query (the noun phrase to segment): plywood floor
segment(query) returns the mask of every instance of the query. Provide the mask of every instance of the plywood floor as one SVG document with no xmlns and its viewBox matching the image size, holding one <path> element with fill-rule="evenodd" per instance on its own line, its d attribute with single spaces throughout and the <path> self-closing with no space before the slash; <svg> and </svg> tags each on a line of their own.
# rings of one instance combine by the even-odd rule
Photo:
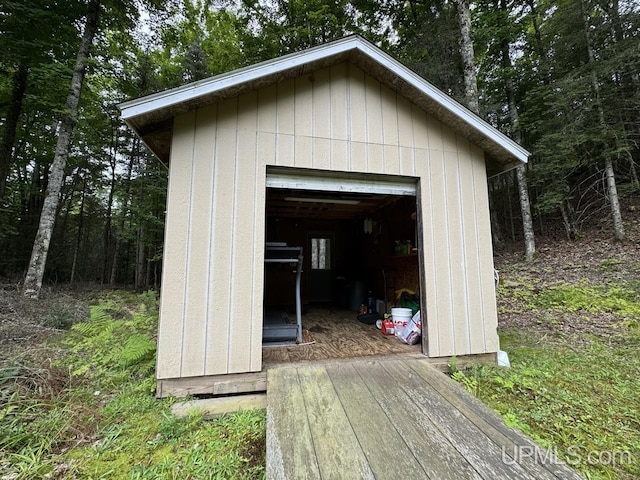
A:
<svg viewBox="0 0 640 480">
<path fill-rule="evenodd" d="M 375 325 L 367 325 L 358 321 L 355 313 L 348 310 L 319 307 L 310 307 L 302 318 L 303 330 L 308 332 L 310 336 L 305 335 L 305 340 L 312 339 L 313 343 L 309 344 L 272 347 L 263 347 L 263 367 L 268 368 L 286 363 L 291 363 L 341 358 L 346 358 L 400 354 L 421 354 L 421 344 L 410 346 L 393 337 L 387 337 L 382 335 Z"/>
<path fill-rule="evenodd" d="M 426 359 L 391 357 L 371 359 L 363 358 L 294 366 L 276 367 L 267 371 L 267 480 L 302 479 L 430 479 L 436 480 L 483 479 L 491 480 L 580 479 L 578 474 L 520 433 L 506 427 L 501 418 L 452 380 L 434 369 Z"/>
</svg>

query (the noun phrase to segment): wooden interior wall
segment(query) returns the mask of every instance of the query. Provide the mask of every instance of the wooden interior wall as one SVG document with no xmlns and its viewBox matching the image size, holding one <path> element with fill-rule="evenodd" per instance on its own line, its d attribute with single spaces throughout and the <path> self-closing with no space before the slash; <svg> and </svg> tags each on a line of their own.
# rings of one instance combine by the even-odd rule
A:
<svg viewBox="0 0 640 480">
<path fill-rule="evenodd" d="M 423 230 L 422 261 L 425 269 L 429 356 L 463 355 L 498 351 L 497 322 L 493 282 L 485 163 L 482 151 L 361 70 L 349 64 L 340 64 L 175 117 L 171 155 L 161 313 L 158 346 L 158 378 L 169 378 L 260 371 L 265 227 L 265 183 L 267 166 L 275 165 L 325 170 L 411 176 L 420 182 Z"/>
</svg>

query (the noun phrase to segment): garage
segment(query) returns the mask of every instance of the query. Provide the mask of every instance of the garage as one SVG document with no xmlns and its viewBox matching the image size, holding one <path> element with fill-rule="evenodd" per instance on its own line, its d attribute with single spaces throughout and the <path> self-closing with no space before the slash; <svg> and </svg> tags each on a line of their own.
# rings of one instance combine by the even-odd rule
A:
<svg viewBox="0 0 640 480">
<path fill-rule="evenodd" d="M 499 347 L 487 185 L 487 178 L 527 162 L 527 151 L 368 41 L 355 35 L 336 41 L 121 104 L 122 117 L 166 166 L 169 175 L 157 356 L 158 396 L 264 390 L 264 367 L 271 361 L 293 361 L 315 350 L 329 357 L 380 353 L 359 328 L 354 307 L 373 299 L 395 303 L 395 291 L 405 289 L 417 292 L 423 326 L 421 344 L 408 347 L 434 361 L 446 363 L 451 357 L 477 356 L 494 361 Z M 278 350 L 263 348 L 265 326 L 274 318 L 296 326 L 299 308 L 303 332 L 307 325 L 311 339 L 307 342 L 296 334 L 297 345 L 285 347 L 288 358 L 278 360 Z M 395 342 L 371 327 L 373 342 Z M 300 301 L 294 300 L 298 277 Z M 300 343 L 314 343 L 311 349 L 300 348 Z M 335 314 L 342 312 L 342 330 Z"/>
</svg>

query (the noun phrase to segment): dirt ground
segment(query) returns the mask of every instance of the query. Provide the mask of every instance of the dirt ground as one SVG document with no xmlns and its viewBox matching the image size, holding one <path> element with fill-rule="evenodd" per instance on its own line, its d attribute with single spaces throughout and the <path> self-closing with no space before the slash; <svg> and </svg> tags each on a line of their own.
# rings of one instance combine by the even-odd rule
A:
<svg viewBox="0 0 640 480">
<path fill-rule="evenodd" d="M 554 237 L 549 236 L 536 238 L 537 255 L 533 262 L 523 262 L 523 245 L 511 244 L 506 250 L 495 254 L 495 267 L 500 273 L 501 284 L 498 290 L 499 329 L 515 328 L 521 331 L 533 330 L 539 333 L 559 334 L 572 336 L 577 341 L 582 341 L 590 334 L 603 338 L 612 337 L 624 334 L 623 318 L 618 315 L 607 313 L 591 314 L 587 312 L 543 312 L 522 310 L 522 303 L 514 293 L 518 288 L 531 288 L 534 294 L 554 285 L 584 283 L 593 286 L 624 283 L 640 297 L 640 205 L 626 205 L 624 215 L 626 240 L 617 242 L 613 237 L 611 228 L 607 223 L 586 229 L 577 240 L 568 241 L 559 234 Z"/>
<path fill-rule="evenodd" d="M 31 300 L 22 296 L 19 285 L 11 284 L 0 285 L 0 364 L 4 361 L 18 357 L 35 349 L 46 339 L 56 335 L 68 328 L 73 324 L 89 318 L 89 308 L 81 301 L 88 295 L 77 290 L 71 290 L 67 288 L 45 288 L 40 300 Z"/>
</svg>

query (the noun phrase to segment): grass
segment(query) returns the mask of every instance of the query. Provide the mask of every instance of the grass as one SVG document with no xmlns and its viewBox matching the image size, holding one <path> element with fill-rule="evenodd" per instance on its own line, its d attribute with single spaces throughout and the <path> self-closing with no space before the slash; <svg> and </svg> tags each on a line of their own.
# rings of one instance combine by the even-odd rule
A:
<svg viewBox="0 0 640 480">
<path fill-rule="evenodd" d="M 501 330 L 501 348 L 509 352 L 511 368 L 507 369 L 485 365 L 454 373 L 454 379 L 502 415 L 508 425 L 520 429 L 547 449 L 555 451 L 558 456 L 590 479 L 627 479 L 640 478 L 640 358 L 638 351 L 640 344 L 640 300 L 637 284 L 625 282 L 591 285 L 584 279 L 573 284 L 541 285 L 500 290 L 501 300 L 513 311 L 527 311 L 532 325 L 506 327 Z M 571 328 L 559 328 L 566 323 L 577 328 L 575 333 Z M 605 329 L 602 324 L 603 316 L 609 323 Z"/>
<path fill-rule="evenodd" d="M 482 368 L 466 374 L 476 379 L 478 397 L 503 415 L 508 425 L 519 428 L 546 448 L 557 449 L 559 456 L 590 478 L 636 478 L 640 476 L 640 402 L 637 373 L 640 369 L 640 360 L 636 353 L 640 342 L 637 336 L 625 343 L 610 344 L 594 338 L 586 347 L 574 350 L 571 345 L 556 341 L 551 345 L 539 336 L 523 335 L 513 330 L 501 334 L 502 348 L 509 351 L 512 368 L 508 369 Z M 617 462 L 607 460 L 612 455 L 619 457 Z"/>
<path fill-rule="evenodd" d="M 171 414 L 172 399 L 155 399 L 154 392 L 155 335 L 157 327 L 157 301 L 154 293 L 135 295 L 124 292 L 102 292 L 99 299 L 91 306 L 89 319 L 72 326 L 54 340 L 40 345 L 31 353 L 3 362 L 0 369 L 0 480 L 13 480 L 39 478 L 128 479 L 239 478 L 248 479 L 264 477 L 266 415 L 264 411 L 244 411 L 209 422 L 196 413 L 182 419 Z"/>
</svg>

